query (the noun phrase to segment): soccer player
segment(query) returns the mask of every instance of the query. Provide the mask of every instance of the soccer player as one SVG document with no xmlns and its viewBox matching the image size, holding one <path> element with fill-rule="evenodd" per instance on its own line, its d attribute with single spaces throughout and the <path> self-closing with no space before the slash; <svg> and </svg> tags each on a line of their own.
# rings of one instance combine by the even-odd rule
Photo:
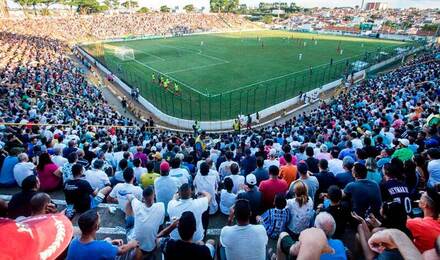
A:
<svg viewBox="0 0 440 260">
<path fill-rule="evenodd" d="M 176 83 L 174 83 L 174 85 L 175 95 L 179 95 L 180 93 L 180 88 L 178 84 Z"/>
<path fill-rule="evenodd" d="M 298 57 L 298 58 L 301 62 L 303 55 L 301 52 Z"/>
<path fill-rule="evenodd" d="M 152 82 L 155 82 L 155 75 L 153 72 L 151 76 Z"/>
</svg>

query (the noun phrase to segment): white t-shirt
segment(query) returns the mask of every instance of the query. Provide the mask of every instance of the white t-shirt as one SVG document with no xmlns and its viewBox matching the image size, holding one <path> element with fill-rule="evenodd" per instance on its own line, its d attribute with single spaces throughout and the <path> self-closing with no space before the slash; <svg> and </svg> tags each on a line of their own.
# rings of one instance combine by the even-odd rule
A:
<svg viewBox="0 0 440 260">
<path fill-rule="evenodd" d="M 174 199 L 169 202 L 167 211 L 170 219 L 176 218 L 180 218 L 183 212 L 190 211 L 194 214 L 196 221 L 196 231 L 193 237 L 193 241 L 199 241 L 203 240 L 204 236 L 204 231 L 202 223 L 202 215 L 208 208 L 208 198 L 204 197 L 203 198 L 193 199 L 188 199 L 184 200 L 182 199 L 176 200 Z M 181 239 L 177 229 L 175 229 L 171 232 L 170 237 L 175 240 Z"/>
<path fill-rule="evenodd" d="M 272 159 L 268 159 L 264 160 L 264 168 L 268 170 L 270 166 L 272 166 L 273 165 L 278 167 L 279 169 L 280 165 L 279 161 L 278 159 L 270 160 Z"/>
<path fill-rule="evenodd" d="M 138 200 L 139 199 L 134 198 L 131 203 L 133 209 L 134 215 L 134 219 L 133 238 L 140 242 L 140 248 L 145 251 L 152 251 L 156 246 L 156 238 L 158 233 L 159 227 L 164 221 L 165 213 L 165 208 L 163 203 L 159 202 L 154 204 L 148 208 L 147 205 Z"/>
<path fill-rule="evenodd" d="M 230 168 L 233 163 L 238 164 L 234 161 L 225 161 L 220 164 L 219 169 L 218 171 L 221 178 L 222 179 L 227 176 L 231 174 Z"/>
<path fill-rule="evenodd" d="M 220 199 L 220 210 L 223 214 L 228 215 L 229 215 L 230 211 L 230 208 L 234 205 L 237 195 L 231 192 L 232 193 L 227 192 L 226 188 L 221 190 Z"/>
<path fill-rule="evenodd" d="M 68 162 L 68 160 L 60 155 L 53 155 L 55 156 L 51 156 L 53 157 L 51 158 L 54 163 L 59 167 L 60 167 L 60 168 L 64 166 L 64 164 Z"/>
<path fill-rule="evenodd" d="M 230 175 L 225 178 L 229 178 L 233 181 L 233 185 L 232 192 L 235 194 L 237 194 L 240 189 L 241 185 L 243 185 L 245 183 L 245 179 L 244 176 L 238 175 Z"/>
<path fill-rule="evenodd" d="M 333 173 L 334 175 L 345 172 L 344 168 L 343 167 L 343 161 L 339 159 L 335 158 L 334 159 L 330 159 L 328 162 L 328 167 L 329 171 Z"/>
<path fill-rule="evenodd" d="M 118 183 L 113 189 L 109 195 L 113 198 L 115 198 L 118 200 L 118 204 L 120 209 L 125 212 L 126 203 L 128 202 L 128 195 L 131 195 L 141 201 L 142 199 L 142 194 L 143 192 L 141 188 L 132 184 L 126 183 Z"/>
<path fill-rule="evenodd" d="M 215 201 L 215 196 L 217 189 L 217 185 L 216 176 L 212 175 L 203 176 L 199 174 L 197 174 L 194 179 L 194 184 L 196 192 L 209 192 L 212 198 L 210 204 L 209 210 L 209 214 L 214 214 L 216 213 L 218 209 L 218 205 L 216 199 Z"/>
<path fill-rule="evenodd" d="M 110 182 L 109 178 L 106 173 L 101 170 L 98 170 L 94 169 L 92 170 L 88 170 L 84 173 L 85 177 L 85 180 L 88 181 L 94 190 L 103 188 L 108 184 L 110 184 Z"/>
<path fill-rule="evenodd" d="M 29 162 L 20 162 L 15 165 L 13 169 L 14 178 L 18 185 L 19 186 L 21 187 L 22 185 L 23 180 L 27 177 L 34 174 L 33 170 L 35 167 L 35 165 L 33 163 Z"/>
<path fill-rule="evenodd" d="M 300 207 L 295 198 L 287 200 L 287 206 L 290 212 L 291 218 L 290 217 L 290 222 L 288 225 L 289 230 L 297 234 L 300 234 L 300 232 L 309 227 L 311 218 L 314 213 L 313 206 L 313 201 L 309 196 L 308 202 Z"/>
<path fill-rule="evenodd" d="M 245 226 L 240 226 L 236 225 L 232 226 L 226 226 L 222 228 L 220 236 L 220 241 L 222 245 L 225 249 L 226 258 L 229 259 L 266 260 L 266 246 L 268 242 L 268 237 L 265 228 L 261 225 L 255 225 L 249 224 Z"/>
<path fill-rule="evenodd" d="M 169 173 L 169 176 L 176 180 L 176 184 L 178 185 L 179 188 L 182 184 L 188 183 L 189 181 L 190 176 L 187 170 L 182 168 L 178 168 L 174 169 L 171 169 Z"/>
<path fill-rule="evenodd" d="M 141 167 L 134 167 L 133 169 L 135 178 L 137 183 L 139 184 L 141 179 L 140 178 L 142 174 L 147 172 L 149 171 L 145 168 Z"/>
</svg>

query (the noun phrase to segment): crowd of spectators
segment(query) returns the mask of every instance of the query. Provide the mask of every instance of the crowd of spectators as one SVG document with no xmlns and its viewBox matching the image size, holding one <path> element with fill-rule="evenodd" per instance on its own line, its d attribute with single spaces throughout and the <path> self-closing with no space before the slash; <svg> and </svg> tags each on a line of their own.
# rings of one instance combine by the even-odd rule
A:
<svg viewBox="0 0 440 260">
<path fill-rule="evenodd" d="M 217 254 L 220 259 L 250 259 L 283 258 L 314 259 L 322 253 L 321 259 L 347 259 L 353 254 L 344 243 L 350 239 L 348 229 L 355 229 L 364 255 L 367 259 L 416 256 L 420 259 L 422 254 L 439 257 L 440 216 L 440 165 L 439 105 L 440 61 L 435 59 L 438 49 L 429 50 L 391 71 L 368 79 L 345 89 L 340 95 L 323 102 L 311 112 L 298 115 L 281 124 L 274 124 L 263 128 L 220 134 L 207 134 L 203 131 L 196 131 L 195 135 L 156 130 L 138 125 L 109 106 L 99 88 L 87 80 L 83 68 L 70 59 L 65 45 L 60 41 L 41 37 L 1 32 L 0 37 L 0 148 L 0 186 L 5 187 L 20 187 L 21 191 L 14 195 L 8 204 L 1 200 L 2 213 L 18 221 L 23 218 L 57 211 L 46 192 L 62 189 L 67 205 L 64 214 L 71 219 L 76 219 L 82 235 L 71 241 L 66 259 L 113 258 L 120 255 L 130 258 L 137 252 L 147 259 L 161 250 L 166 259 L 211 259 Z M 102 202 L 112 203 L 124 214 L 128 244 L 118 240 L 98 241 L 96 236 L 101 220 L 95 208 Z M 205 240 L 211 216 L 216 214 L 226 214 L 228 223 L 221 231 L 219 241 Z M 278 239 L 276 252 L 266 251 L 269 239 Z"/>
<path fill-rule="evenodd" d="M 46 16 L 34 18 L 18 19 L 0 19 L 0 27 L 2 31 L 50 38 L 68 41 L 90 40 L 122 37 L 129 36 L 160 35 L 190 33 L 194 32 L 217 31 L 244 28 L 255 28 L 252 24 L 243 18 L 232 14 L 209 14 L 193 13 L 189 14 L 167 13 L 150 13 L 148 14 L 117 14 L 71 15 L 64 17 L 58 17 Z"/>
</svg>

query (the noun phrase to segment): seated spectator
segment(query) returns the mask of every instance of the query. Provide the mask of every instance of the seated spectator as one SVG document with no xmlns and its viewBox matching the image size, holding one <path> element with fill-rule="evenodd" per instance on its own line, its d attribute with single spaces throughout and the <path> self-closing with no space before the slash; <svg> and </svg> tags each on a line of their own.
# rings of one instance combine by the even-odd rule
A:
<svg viewBox="0 0 440 260">
<path fill-rule="evenodd" d="M 98 189 L 98 190 L 102 189 L 106 186 L 111 186 L 110 180 L 106 173 L 102 170 L 102 169 L 104 165 L 104 161 L 100 159 L 98 159 L 93 161 L 92 166 L 93 168 L 85 172 L 85 180 L 89 182 L 91 186 L 94 190 Z"/>
<path fill-rule="evenodd" d="M 132 196 L 136 197 L 138 200 L 142 201 L 142 189 L 138 186 L 134 186 L 134 173 L 132 168 L 125 168 L 123 175 L 125 183 L 119 183 L 114 186 L 110 193 L 108 197 L 108 201 L 114 203 L 118 203 L 118 206 L 121 211 L 125 212 L 126 206 L 128 202 L 129 197 Z"/>
<path fill-rule="evenodd" d="M 310 222 L 314 214 L 313 205 L 313 200 L 308 196 L 307 191 L 307 187 L 305 183 L 301 181 L 294 182 L 294 192 L 295 198 L 287 200 L 287 207 L 290 213 L 290 221 L 288 227 L 288 233 L 297 241 L 300 232 L 310 226 Z"/>
<path fill-rule="evenodd" d="M 337 185 L 333 185 L 329 187 L 327 195 L 329 203 L 324 202 L 324 204 L 320 210 L 322 212 L 326 212 L 330 214 L 334 219 L 336 223 L 336 229 L 333 237 L 339 239 L 343 239 L 348 221 L 351 219 L 350 210 L 350 205 L 346 202 L 342 200 L 342 191 Z"/>
<path fill-rule="evenodd" d="M 63 184 L 65 184 L 68 180 L 72 180 L 73 179 L 72 168 L 75 163 L 76 165 L 77 159 L 77 155 L 76 153 L 72 153 L 67 156 L 68 162 L 64 164 L 64 165 L 61 170 L 63 178 Z"/>
<path fill-rule="evenodd" d="M 203 240 L 204 236 L 204 230 L 202 220 L 202 216 L 204 212 L 208 210 L 209 204 L 211 199 L 211 195 L 207 192 L 201 192 L 202 197 L 195 199 L 191 198 L 192 194 L 191 187 L 187 184 L 183 184 L 179 189 L 179 193 L 168 203 L 168 207 L 167 211 L 169 215 L 170 219 L 179 219 L 184 211 L 190 211 L 193 213 L 196 220 L 196 231 L 193 238 L 194 241 L 199 241 Z M 176 240 L 181 239 L 177 230 L 173 230 L 170 235 L 172 239 Z"/>
<path fill-rule="evenodd" d="M 141 164 L 142 164 L 141 160 L 137 158 L 138 159 L 134 159 L 133 162 L 134 167 L 135 183 L 140 184 L 141 182 L 141 175 L 145 173 L 149 171 L 145 168 L 143 168 Z"/>
<path fill-rule="evenodd" d="M 156 246 L 156 238 L 158 234 L 159 228 L 164 222 L 165 212 L 164 204 L 162 202 L 154 203 L 154 190 L 153 186 L 149 186 L 143 190 L 143 202 L 139 201 L 135 196 L 129 196 L 127 206 L 125 211 L 126 215 L 126 222 L 128 225 L 127 240 L 131 240 L 133 239 L 139 242 L 139 247 L 144 258 L 149 258 L 154 257 Z"/>
<path fill-rule="evenodd" d="M 62 153 L 62 149 L 59 147 L 55 147 L 53 151 L 54 151 L 54 153 L 51 158 L 52 160 L 58 167 L 62 168 L 68 161 L 66 158 L 61 155 Z"/>
<path fill-rule="evenodd" d="M 311 175 L 312 174 L 308 171 L 307 164 L 303 162 L 300 162 L 297 166 L 299 173 L 299 180 L 306 184 L 307 188 L 308 196 L 312 198 L 314 198 L 317 191 L 319 187 L 319 183 L 316 177 Z M 293 197 L 294 195 L 294 185 L 295 181 L 290 185 L 288 193 L 289 197 Z"/>
<path fill-rule="evenodd" d="M 316 174 L 315 175 L 319 183 L 319 189 L 317 190 L 317 194 L 315 194 L 315 203 L 317 203 L 319 199 L 319 195 L 322 193 L 326 193 L 329 187 L 333 185 L 337 185 L 337 180 L 334 174 L 328 171 L 328 161 L 322 158 L 319 162 L 319 168 L 320 172 Z"/>
<path fill-rule="evenodd" d="M 118 164 L 118 166 L 119 170 L 115 172 L 115 174 L 110 180 L 110 181 L 113 187 L 114 186 L 120 183 L 124 183 L 124 179 L 123 174 L 125 170 L 129 168 L 128 163 L 129 162 L 125 159 L 121 159 Z"/>
<path fill-rule="evenodd" d="M 427 168 L 428 173 L 429 177 L 427 181 L 427 185 L 429 188 L 433 188 L 439 185 L 440 183 L 440 152 L 439 148 L 432 148 L 428 150 L 427 155 L 429 160 Z"/>
<path fill-rule="evenodd" d="M 51 198 L 47 193 L 39 192 L 34 195 L 30 201 L 31 211 L 31 216 L 37 216 L 47 214 L 53 214 L 57 212 L 57 210 L 56 205 L 52 203 Z"/>
<path fill-rule="evenodd" d="M 3 161 L 3 163 L 1 167 L 0 176 L 0 187 L 11 187 L 16 185 L 16 181 L 14 177 L 14 172 L 13 170 L 15 166 L 19 161 L 17 156 L 17 150 L 14 149 Z"/>
<path fill-rule="evenodd" d="M 273 206 L 273 202 L 276 194 L 279 193 L 284 193 L 287 191 L 288 187 L 286 181 L 278 178 L 279 170 L 280 169 L 276 166 L 272 165 L 269 169 L 269 179 L 261 182 L 259 188 L 262 194 L 262 205 L 264 210 L 271 208 Z"/>
<path fill-rule="evenodd" d="M 147 172 L 144 172 L 141 176 L 140 183 L 143 188 L 145 188 L 149 186 L 150 185 L 154 185 L 155 179 L 156 179 L 161 175 L 159 174 L 154 172 L 154 166 L 153 162 L 149 161 L 146 165 L 147 169 Z"/>
<path fill-rule="evenodd" d="M 280 171 L 279 175 L 281 179 L 284 179 L 287 183 L 289 187 L 291 183 L 297 179 L 298 169 L 297 171 L 297 166 L 293 165 L 292 162 L 292 156 L 289 152 L 288 154 L 285 154 L 284 157 L 286 163 L 285 165 L 280 167 Z"/>
<path fill-rule="evenodd" d="M 228 216 L 229 216 L 230 210 L 234 204 L 236 199 L 237 195 L 232 192 L 233 187 L 233 183 L 231 178 L 225 178 L 223 182 L 224 189 L 221 190 L 220 195 L 220 212 Z"/>
<path fill-rule="evenodd" d="M 53 163 L 48 153 L 42 153 L 39 157 L 39 162 L 36 168 L 37 172 L 40 182 L 40 189 L 43 191 L 51 191 L 61 187 L 61 179 L 62 175 L 61 170 L 55 163 Z"/>
<path fill-rule="evenodd" d="M 245 156 L 242 160 L 241 163 L 241 167 L 243 175 L 245 176 L 248 174 L 252 173 L 256 168 L 257 167 L 256 162 L 256 157 L 253 155 L 252 154 L 250 149 L 248 148 L 246 149 L 245 150 Z"/>
<path fill-rule="evenodd" d="M 345 171 L 343 167 L 343 163 L 342 159 L 338 159 L 339 151 L 337 148 L 333 148 L 330 153 L 331 157 L 328 161 L 328 170 L 336 176 L 337 174 L 342 173 Z"/>
<path fill-rule="evenodd" d="M 225 179 L 228 178 L 232 179 L 233 183 L 233 187 L 232 192 L 235 194 L 237 194 L 239 190 L 241 190 L 243 185 L 244 185 L 245 180 L 244 176 L 239 175 L 239 168 L 238 164 L 231 164 L 230 168 L 231 174 L 225 177 Z"/>
<path fill-rule="evenodd" d="M 344 189 L 348 183 L 352 182 L 356 181 L 355 180 L 352 173 L 352 169 L 355 161 L 349 156 L 347 156 L 343 158 L 343 164 L 344 172 L 340 173 L 337 173 L 335 176 L 337 181 L 337 185 L 342 189 Z"/>
<path fill-rule="evenodd" d="M 140 167 L 146 167 L 148 160 L 147 154 L 143 153 L 143 147 L 141 146 L 137 146 L 136 148 L 136 152 L 133 156 L 133 163 L 136 168 L 135 161 L 137 159 L 139 159 L 141 162 Z"/>
<path fill-rule="evenodd" d="M 220 242 L 221 246 L 220 251 L 220 259 L 266 259 L 266 246 L 268 242 L 266 231 L 262 225 L 253 225 L 249 223 L 250 214 L 251 216 L 249 201 L 240 199 L 236 201 L 233 210 L 231 210 L 228 220 L 229 225 L 222 228 L 220 235 Z M 229 226 L 233 223 L 234 219 L 238 222 L 233 226 Z"/>
<path fill-rule="evenodd" d="M 256 216 L 260 214 L 261 214 L 262 200 L 262 195 L 257 186 L 256 185 L 256 179 L 255 175 L 251 173 L 246 176 L 246 184 L 244 188 L 244 192 L 242 192 L 237 195 L 237 199 L 243 199 L 248 200 L 251 208 L 251 212 L 250 223 L 252 224 L 256 224 Z"/>
<path fill-rule="evenodd" d="M 179 167 L 181 166 L 181 162 L 179 158 L 175 157 L 176 158 L 172 158 L 170 163 L 171 169 L 169 172 L 169 176 L 175 179 L 178 186 L 180 187 L 182 184 L 189 183 L 191 179 L 191 177 L 189 173 L 186 169 Z"/>
<path fill-rule="evenodd" d="M 164 260 L 196 259 L 205 260 L 210 260 L 214 259 L 215 253 L 215 243 L 213 240 L 209 240 L 205 243 L 196 243 L 193 238 L 197 228 L 197 223 L 196 218 L 191 211 L 186 211 L 182 213 L 180 218 L 164 229 L 158 234 L 158 243 L 164 256 Z M 167 236 L 174 232 L 176 227 L 179 235 L 177 240 Z"/>
<path fill-rule="evenodd" d="M 277 260 L 283 260 L 287 257 L 299 257 L 296 259 L 347 259 L 344 245 L 341 240 L 335 239 L 332 238 L 336 228 L 336 223 L 332 216 L 325 212 L 317 214 L 314 224 L 316 228 L 322 230 L 327 238 L 327 242 L 330 250 L 326 250 L 324 251 L 320 250 L 318 246 L 308 248 L 308 251 L 316 251 L 313 253 L 309 252 L 307 257 L 300 257 L 304 253 L 302 251 L 307 244 L 304 239 L 306 235 L 310 230 L 303 231 L 297 240 L 285 232 L 281 233 L 278 240 L 277 247 Z M 310 237 L 311 240 L 319 240 L 319 236 L 316 234 Z M 314 255 L 316 256 L 309 256 Z"/>
<path fill-rule="evenodd" d="M 320 151 L 316 156 L 315 158 L 319 160 L 323 160 L 323 159 L 327 161 L 329 161 L 331 159 L 331 155 L 328 151 L 328 147 L 324 144 L 323 143 L 320 147 Z"/>
<path fill-rule="evenodd" d="M 308 170 L 314 174 L 318 173 L 319 171 L 319 166 L 318 168 L 319 160 L 314 157 L 314 151 L 312 147 L 307 147 L 306 150 L 306 154 L 307 158 L 306 161 L 305 161 L 308 167 Z"/>
<path fill-rule="evenodd" d="M 257 186 L 259 186 L 262 181 L 269 179 L 269 174 L 267 169 L 265 168 L 264 167 L 264 159 L 261 157 L 257 157 L 256 164 L 257 164 L 257 168 L 253 171 L 253 173 L 256 177 L 257 181 Z"/>
<path fill-rule="evenodd" d="M 23 217 L 27 217 L 31 215 L 32 211 L 31 207 L 30 202 L 32 198 L 38 191 L 40 187 L 40 183 L 38 177 L 35 175 L 31 175 L 23 180 L 22 184 L 21 191 L 13 195 L 11 199 L 8 204 L 8 217 L 14 219 L 15 219 L 21 216 Z"/>
<path fill-rule="evenodd" d="M 218 209 L 218 204 L 215 198 L 216 193 L 218 188 L 216 176 L 212 175 L 209 175 L 209 170 L 210 172 L 209 166 L 206 162 L 202 162 L 200 166 L 200 174 L 197 174 L 194 179 L 194 186 L 196 194 L 200 192 L 209 192 L 212 198 L 209 207 L 209 215 L 212 215 L 216 213 Z"/>
<path fill-rule="evenodd" d="M 14 178 L 19 187 L 21 187 L 22 183 L 23 180 L 27 177 L 34 174 L 35 165 L 31 162 L 29 162 L 29 158 L 27 154 L 26 153 L 22 153 L 18 155 L 18 158 L 19 162 L 13 167 Z"/>
<path fill-rule="evenodd" d="M 176 182 L 173 178 L 169 176 L 170 167 L 168 163 L 168 162 L 165 161 L 160 164 L 160 177 L 155 179 L 154 182 L 154 187 L 156 199 L 157 202 L 161 202 L 164 203 L 166 211 L 166 215 L 168 216 L 167 208 L 168 206 L 169 201 L 171 201 L 174 195 L 178 190 L 178 187 Z"/>
<path fill-rule="evenodd" d="M 412 209 L 412 205 L 408 188 L 404 183 L 397 179 L 396 174 L 392 167 L 390 163 L 386 163 L 382 169 L 384 177 L 384 181 L 380 183 L 380 187 L 382 200 L 387 202 L 394 201 L 400 203 L 405 209 L 406 214 L 410 214 Z"/>
<path fill-rule="evenodd" d="M 340 159 L 344 159 L 346 156 L 350 156 L 355 162 L 356 158 L 356 151 L 353 147 L 353 145 L 351 141 L 346 141 L 345 143 L 345 147 L 347 148 L 342 149 L 340 153 L 339 154 L 338 158 Z"/>
<path fill-rule="evenodd" d="M 440 207 L 440 196 L 438 192 L 429 188 L 427 191 L 423 193 L 419 201 L 419 206 L 423 212 L 423 218 L 418 218 L 408 219 L 406 225 L 410 231 L 413 237 L 413 241 L 415 245 L 422 253 L 428 250 L 433 248 L 435 240 L 440 234 L 440 223 L 439 219 Z"/>
<path fill-rule="evenodd" d="M 112 188 L 106 187 L 100 190 L 93 190 L 92 186 L 87 181 L 82 179 L 83 167 L 79 164 L 74 164 L 72 167 L 72 171 L 73 179 L 65 182 L 64 187 L 64 192 L 66 200 L 67 205 L 66 214 L 69 218 L 73 217 L 75 213 L 82 213 L 92 208 L 94 208 L 103 201 Z"/>
<path fill-rule="evenodd" d="M 133 258 L 136 254 L 136 250 L 138 246 L 138 242 L 136 240 L 132 240 L 125 245 L 121 239 L 111 240 L 112 239 L 101 240 L 96 240 L 96 234 L 100 227 L 101 218 L 100 217 L 96 210 L 91 209 L 81 214 L 78 220 L 78 225 L 81 232 L 81 237 L 73 239 L 69 246 L 67 254 L 67 260 L 76 260 L 99 259 L 114 259 L 118 256 L 123 256 L 129 259 Z"/>
<path fill-rule="evenodd" d="M 290 213 L 288 208 L 286 208 L 287 203 L 285 198 L 283 194 L 277 194 L 275 197 L 274 206 L 276 207 L 268 210 L 260 216 L 257 216 L 257 223 L 262 224 L 265 228 L 268 236 L 273 239 L 277 239 L 280 233 L 286 231 L 288 225 L 290 220 Z"/>
<path fill-rule="evenodd" d="M 397 158 L 404 162 L 404 161 L 409 160 L 411 160 L 414 154 L 412 150 L 408 148 L 409 142 L 409 140 L 407 139 L 398 139 L 399 144 L 398 149 L 397 148 L 391 157 L 393 158 Z"/>
<path fill-rule="evenodd" d="M 345 195 L 351 199 L 353 210 L 355 212 L 361 217 L 366 216 L 367 210 L 368 210 L 375 215 L 379 215 L 379 211 L 382 201 L 379 187 L 376 183 L 366 179 L 367 175 L 367 170 L 364 165 L 359 163 L 355 163 L 353 167 L 352 172 L 355 178 L 355 181 L 347 184 L 343 191 Z"/>
<path fill-rule="evenodd" d="M 264 161 L 264 168 L 268 169 L 269 171 L 270 166 L 275 166 L 279 168 L 280 166 L 279 161 L 277 157 L 277 152 L 274 148 L 270 149 L 268 154 L 269 158 Z"/>
</svg>

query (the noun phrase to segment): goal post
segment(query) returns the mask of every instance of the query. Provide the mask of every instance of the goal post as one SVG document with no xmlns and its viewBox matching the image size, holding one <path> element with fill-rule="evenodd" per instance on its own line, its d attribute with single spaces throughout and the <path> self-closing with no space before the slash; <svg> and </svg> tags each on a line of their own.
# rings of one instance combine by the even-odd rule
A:
<svg viewBox="0 0 440 260">
<path fill-rule="evenodd" d="M 134 54 L 134 50 L 125 46 L 120 46 L 122 47 L 116 47 L 114 51 L 116 57 L 123 61 L 134 60 L 135 58 Z"/>
</svg>

